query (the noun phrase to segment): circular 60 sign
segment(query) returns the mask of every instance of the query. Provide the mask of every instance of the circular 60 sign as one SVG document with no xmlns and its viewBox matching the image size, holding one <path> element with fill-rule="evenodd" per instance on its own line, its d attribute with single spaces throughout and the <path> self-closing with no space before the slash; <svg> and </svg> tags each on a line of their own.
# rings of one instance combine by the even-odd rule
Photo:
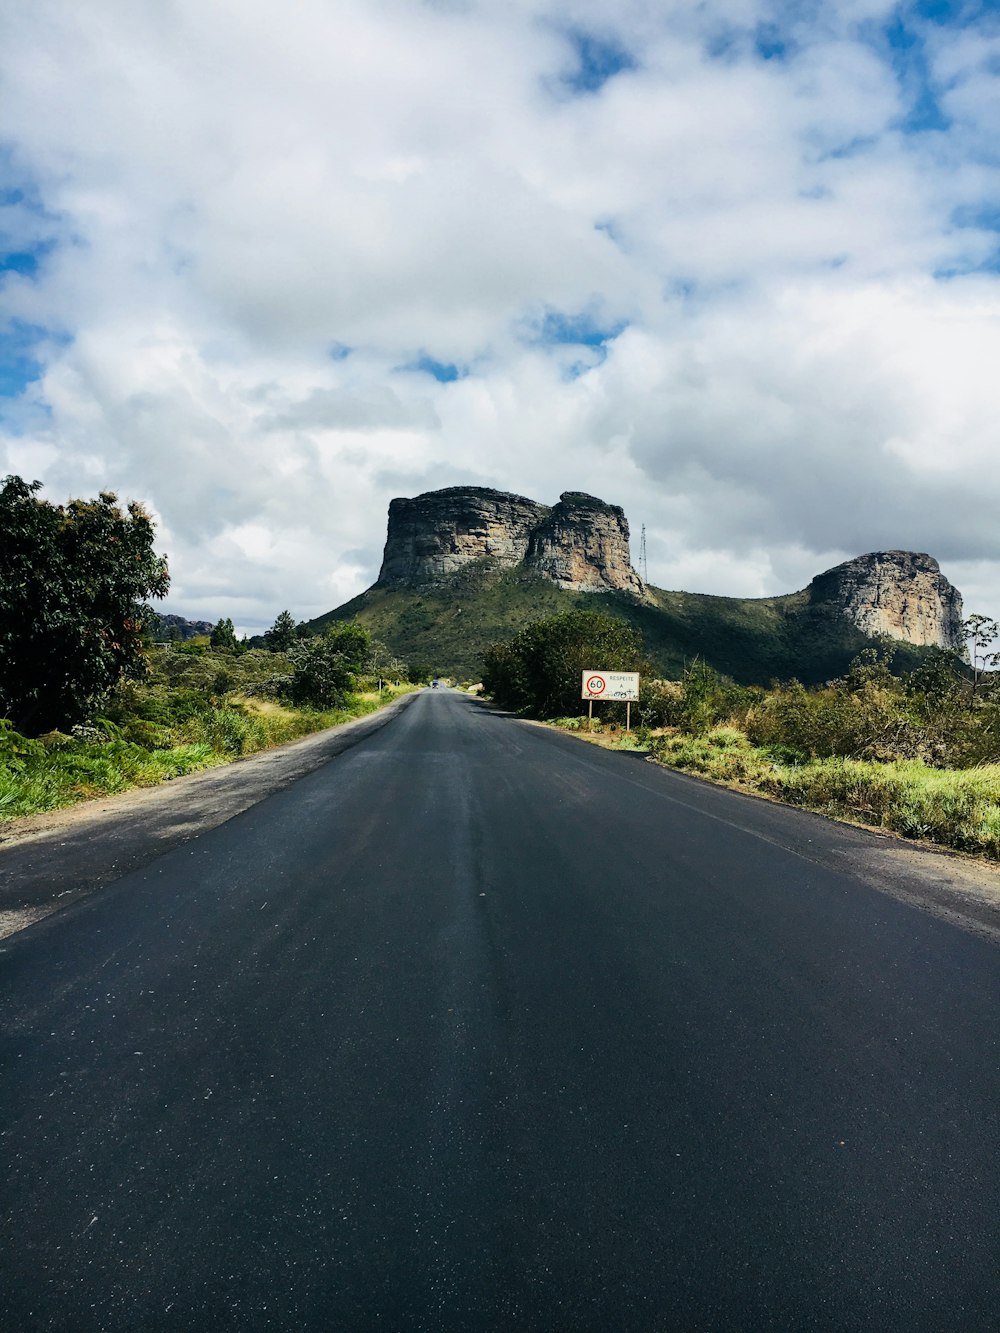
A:
<svg viewBox="0 0 1000 1333">
<path fill-rule="evenodd" d="M 582 672 L 582 698 L 591 700 L 598 699 L 626 702 L 638 701 L 640 678 L 638 673 L 610 671 L 590 669 Z"/>
</svg>

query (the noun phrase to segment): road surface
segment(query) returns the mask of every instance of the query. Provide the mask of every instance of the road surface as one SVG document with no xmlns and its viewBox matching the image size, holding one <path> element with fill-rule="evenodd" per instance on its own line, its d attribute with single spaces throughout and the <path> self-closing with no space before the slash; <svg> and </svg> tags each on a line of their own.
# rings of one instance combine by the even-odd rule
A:
<svg viewBox="0 0 1000 1333">
<path fill-rule="evenodd" d="M 1000 1327 L 1000 952 L 996 942 L 873 888 L 836 861 L 843 833 L 823 820 L 737 796 L 501 715 L 451 691 L 425 692 L 387 725 L 296 783 L 0 944 L 3 1032 L 0 1074 L 0 1323 L 9 1330 L 620 1330 L 994 1330 Z"/>
</svg>

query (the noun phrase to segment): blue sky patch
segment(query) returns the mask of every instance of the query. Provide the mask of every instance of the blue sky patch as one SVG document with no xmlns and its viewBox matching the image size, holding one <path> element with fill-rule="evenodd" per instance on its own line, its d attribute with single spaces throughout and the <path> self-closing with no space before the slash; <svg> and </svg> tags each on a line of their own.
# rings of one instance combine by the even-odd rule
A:
<svg viewBox="0 0 1000 1333">
<path fill-rule="evenodd" d="M 36 244 L 4 251 L 2 237 L 0 237 L 0 277 L 7 272 L 30 278 L 35 278 L 44 259 L 55 247 L 54 241 L 48 240 Z"/>
<path fill-rule="evenodd" d="M 952 215 L 951 222 L 954 227 L 961 229 L 974 229 L 1000 231 L 1000 203 L 984 203 L 976 205 L 964 205 L 956 209 Z"/>
<path fill-rule="evenodd" d="M 425 373 L 431 376 L 440 383 L 450 383 L 467 376 L 469 370 L 459 367 L 458 364 L 439 361 L 425 353 L 421 353 L 415 360 L 398 368 L 403 371 L 415 371 Z"/>
<path fill-rule="evenodd" d="M 757 26 L 754 38 L 754 46 L 757 53 L 761 58 L 767 61 L 784 61 L 796 52 L 794 44 L 782 34 L 778 26 L 771 23 L 762 23 Z"/>
<path fill-rule="evenodd" d="M 950 26 L 965 27 L 983 18 L 990 13 L 996 14 L 999 8 L 995 0 L 915 0 L 911 11 L 918 17 L 941 26 Z"/>
<path fill-rule="evenodd" d="M 934 278 L 944 280 L 979 273 L 1000 273 L 1000 202 L 984 201 L 977 204 L 962 205 L 953 211 L 950 221 L 956 232 L 969 231 L 991 232 L 995 234 L 993 248 L 983 257 L 965 257 L 934 271 Z"/>
<path fill-rule="evenodd" d="M 7 273 L 16 273 L 23 276 L 35 277 L 38 267 L 38 255 L 32 252 L 20 251 L 0 255 L 0 274 Z"/>
<path fill-rule="evenodd" d="M 32 351 L 45 336 L 45 330 L 36 326 L 24 324 L 20 321 L 14 321 L 7 329 L 0 331 L 0 397 L 10 398 L 19 395 L 27 385 L 40 377 L 43 367 Z"/>
<path fill-rule="evenodd" d="M 977 262 L 961 262 L 945 266 L 934 270 L 933 275 L 934 279 L 940 281 L 946 281 L 957 278 L 966 277 L 979 273 L 1000 273 L 1000 247 L 983 259 Z"/>
<path fill-rule="evenodd" d="M 350 356 L 353 349 L 349 346 L 338 342 L 332 342 L 328 348 L 328 356 L 335 361 L 341 361 Z"/>
<path fill-rule="evenodd" d="M 571 29 L 566 35 L 572 46 L 576 62 L 576 68 L 560 77 L 562 84 L 576 95 L 586 95 L 595 93 L 617 74 L 637 68 L 636 60 L 623 44 L 613 37 L 603 37 L 578 29 Z"/>
<path fill-rule="evenodd" d="M 881 27 L 872 30 L 871 43 L 879 53 L 892 67 L 908 105 L 899 127 L 906 133 L 945 130 L 951 123 L 939 103 L 933 85 L 924 40 L 917 28 L 909 21 L 909 17 L 900 6 Z"/>
<path fill-rule="evenodd" d="M 560 374 L 563 381 L 572 381 L 603 364 L 608 354 L 608 345 L 628 327 L 628 320 L 607 322 L 588 311 L 572 314 L 549 309 L 540 318 L 522 323 L 520 334 L 521 340 L 529 345 L 548 349 L 571 348 L 589 349 L 590 355 L 563 364 Z"/>
<path fill-rule="evenodd" d="M 527 341 L 545 345 L 580 345 L 594 348 L 601 347 L 621 334 L 628 325 L 628 321 L 622 320 L 607 324 L 587 312 L 571 315 L 559 311 L 551 310 L 546 312 L 534 328 L 534 336 Z"/>
</svg>

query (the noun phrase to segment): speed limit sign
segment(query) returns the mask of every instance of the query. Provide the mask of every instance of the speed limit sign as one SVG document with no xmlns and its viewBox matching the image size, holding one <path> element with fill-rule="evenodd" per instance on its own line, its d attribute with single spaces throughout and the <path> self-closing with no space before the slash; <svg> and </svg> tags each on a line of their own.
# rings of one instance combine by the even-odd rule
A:
<svg viewBox="0 0 1000 1333">
<path fill-rule="evenodd" d="M 598 670 L 582 672 L 582 699 L 610 699 L 620 701 L 637 701 L 639 697 L 639 674 L 628 672 L 610 672 Z"/>
</svg>

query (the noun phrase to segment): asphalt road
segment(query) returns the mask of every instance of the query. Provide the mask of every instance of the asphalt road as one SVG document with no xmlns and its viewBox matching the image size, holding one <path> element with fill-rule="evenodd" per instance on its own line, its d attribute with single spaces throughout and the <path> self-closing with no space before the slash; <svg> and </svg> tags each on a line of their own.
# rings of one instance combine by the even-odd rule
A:
<svg viewBox="0 0 1000 1333">
<path fill-rule="evenodd" d="M 995 1330 L 1000 1328 L 1000 951 L 994 942 L 870 887 L 836 865 L 837 827 L 725 792 L 490 712 L 458 694 L 428 691 L 376 733 L 283 790 L 0 945 L 3 1033 L 0 1072 L 0 1314 L 4 1330 L 197 1330 Z"/>
</svg>

